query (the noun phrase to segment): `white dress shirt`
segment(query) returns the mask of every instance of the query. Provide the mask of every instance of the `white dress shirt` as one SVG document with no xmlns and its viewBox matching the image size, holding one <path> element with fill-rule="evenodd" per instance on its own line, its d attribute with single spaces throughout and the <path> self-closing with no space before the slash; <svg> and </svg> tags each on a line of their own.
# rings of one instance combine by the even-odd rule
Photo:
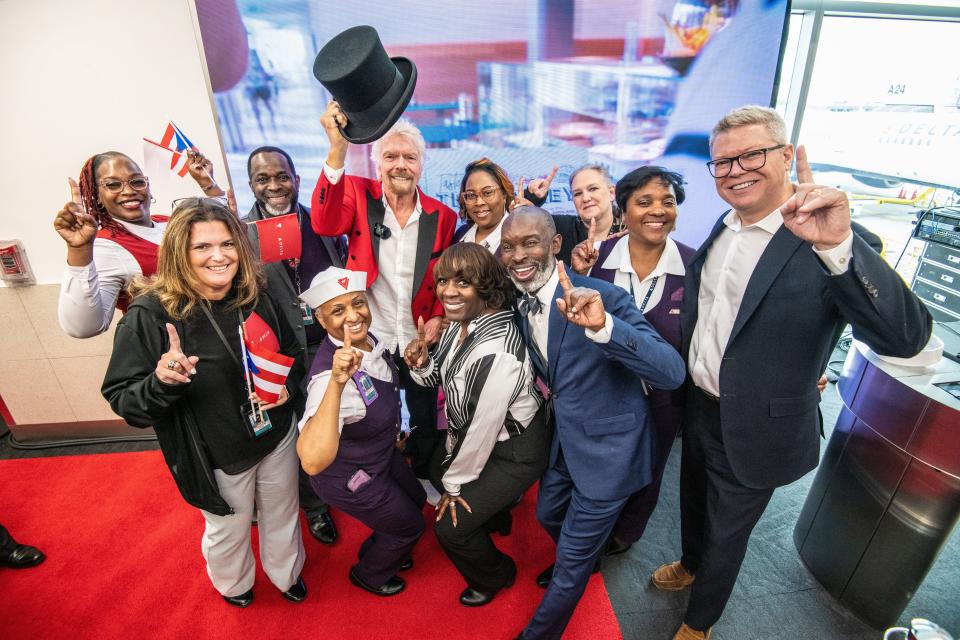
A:
<svg viewBox="0 0 960 640">
<path fill-rule="evenodd" d="M 545 285 L 535 294 L 542 307 L 542 312 L 535 314 L 531 313 L 528 317 L 530 322 L 532 340 L 542 356 L 543 364 L 547 366 L 549 317 L 552 310 L 556 308 L 556 300 L 553 296 L 559 284 L 559 274 L 555 267 Z M 612 317 L 607 311 L 604 327 L 597 331 L 589 329 L 584 329 L 586 337 L 597 343 L 603 344 L 610 341 L 612 334 Z M 556 313 L 560 313 L 558 308 Z"/>
<path fill-rule="evenodd" d="M 76 338 L 89 338 L 103 333 L 110 327 L 120 292 L 136 277 L 142 275 L 141 267 L 133 255 L 114 240 L 99 237 L 94 240 L 92 262 L 84 266 L 66 266 L 62 280 L 58 303 L 58 319 L 63 330 L 69 335 Z M 154 222 L 152 227 L 133 224 L 118 220 L 125 230 L 151 243 L 159 246 L 166 224 L 161 222 Z"/>
<path fill-rule="evenodd" d="M 354 381 L 350 380 L 344 387 L 341 397 L 338 425 L 338 429 L 342 433 L 344 425 L 358 422 L 366 417 L 366 406 Z M 331 377 L 331 371 L 327 370 L 317 374 L 308 382 L 307 391 L 306 407 L 298 426 L 301 431 L 318 409 L 322 401 Z M 381 341 L 370 352 L 360 351 L 362 355 L 360 370 L 381 381 L 390 382 L 393 377 L 392 370 L 383 357 L 384 348 Z M 338 348 L 343 346 L 343 342 L 329 335 L 328 337 Z"/>
<path fill-rule="evenodd" d="M 476 225 L 471 226 L 461 239 L 461 242 L 471 242 L 479 244 L 489 250 L 491 254 L 495 254 L 499 248 L 501 240 L 502 226 L 506 218 L 505 214 L 496 227 L 482 240 L 478 242 L 476 239 L 477 229 Z"/>
<path fill-rule="evenodd" d="M 614 276 L 614 284 L 628 292 L 632 290 L 636 305 L 640 306 L 653 284 L 653 289 L 644 307 L 641 311 L 645 313 L 656 307 L 662 297 L 666 282 L 665 276 L 669 274 L 683 276 L 685 272 L 685 267 L 678 248 L 674 240 L 668 237 L 658 262 L 652 271 L 641 280 L 637 275 L 632 265 L 629 247 L 629 236 L 623 236 L 618 240 L 603 264 L 601 268 L 616 270 Z"/>
<path fill-rule="evenodd" d="M 760 258 L 773 236 L 784 223 L 779 207 L 754 224 L 743 226 L 739 216 L 733 209 L 722 219 L 725 227 L 717 236 L 708 250 L 701 274 L 698 302 L 698 319 L 693 333 L 688 360 L 688 367 L 694 384 L 713 395 L 720 397 L 720 367 L 747 285 Z M 832 274 L 839 275 L 847 270 L 852 253 L 852 233 L 838 246 L 826 251 L 813 250 Z"/>
<path fill-rule="evenodd" d="M 385 196 L 381 197 L 385 211 L 383 225 L 390 230 L 390 238 L 380 238 L 377 262 L 379 276 L 368 288 L 368 303 L 372 315 L 370 331 L 378 336 L 388 351 L 392 352 L 399 348 L 404 349 L 409 342 L 416 338 L 416 322 L 411 316 L 414 271 L 418 239 L 419 220 L 422 212 L 421 202 L 417 191 L 415 207 L 405 226 L 401 227 Z M 334 170 L 324 163 L 324 173 L 331 184 L 337 184 L 344 173 L 344 168 Z"/>
</svg>

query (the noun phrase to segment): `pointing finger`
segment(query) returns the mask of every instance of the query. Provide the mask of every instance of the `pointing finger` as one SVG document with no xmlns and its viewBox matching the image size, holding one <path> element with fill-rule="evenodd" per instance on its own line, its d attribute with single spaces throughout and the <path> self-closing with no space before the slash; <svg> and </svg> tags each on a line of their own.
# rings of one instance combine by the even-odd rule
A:
<svg viewBox="0 0 960 640">
<path fill-rule="evenodd" d="M 594 248 L 596 240 L 596 216 L 591 218 L 589 227 L 588 238 L 588 249 L 592 252 Z"/>
<path fill-rule="evenodd" d="M 72 178 L 68 178 L 68 182 L 71 194 L 71 199 L 74 204 L 77 204 L 85 213 L 85 208 L 83 202 L 82 196 L 78 185 L 76 181 Z"/>
<path fill-rule="evenodd" d="M 549 186 L 552 182 L 558 172 L 559 166 L 555 165 L 545 179 L 545 186 Z"/>
<path fill-rule="evenodd" d="M 181 352 L 181 345 L 179 337 L 175 327 L 170 323 L 166 323 L 166 332 L 167 330 L 170 346 L 170 351 Z"/>
<path fill-rule="evenodd" d="M 228 189 L 226 194 L 228 207 L 234 215 L 239 217 L 238 212 L 236 200 L 232 189 Z"/>
<path fill-rule="evenodd" d="M 813 174 L 809 164 L 805 147 L 801 145 L 796 148 L 796 169 L 798 182 L 801 184 L 807 183 L 811 183 L 814 181 Z"/>
<path fill-rule="evenodd" d="M 568 294 L 573 288 L 572 284 L 567 275 L 564 264 L 562 260 L 557 260 L 557 267 L 559 282 L 565 294 Z"/>
<path fill-rule="evenodd" d="M 418 340 L 422 342 L 426 342 L 426 337 L 425 326 L 424 321 L 422 315 L 418 319 L 417 332 Z"/>
<path fill-rule="evenodd" d="M 517 186 L 517 199 L 524 198 L 524 188 L 525 178 L 521 176 L 518 181 Z"/>
<path fill-rule="evenodd" d="M 345 330 L 343 344 L 343 348 L 349 351 L 352 349 L 352 343 L 349 331 Z"/>
</svg>

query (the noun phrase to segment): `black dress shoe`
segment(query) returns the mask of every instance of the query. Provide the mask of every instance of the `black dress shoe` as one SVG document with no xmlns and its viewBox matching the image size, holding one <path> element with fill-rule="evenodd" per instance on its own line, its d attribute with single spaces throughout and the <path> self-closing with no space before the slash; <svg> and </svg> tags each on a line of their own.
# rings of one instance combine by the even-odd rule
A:
<svg viewBox="0 0 960 640">
<path fill-rule="evenodd" d="M 500 589 L 487 592 L 468 587 L 460 595 L 459 600 L 462 605 L 470 607 L 477 607 L 485 605 L 492 601 Z M 515 581 L 516 573 L 510 579 L 503 588 L 511 587 Z"/>
<path fill-rule="evenodd" d="M 222 596 L 225 601 L 230 604 L 237 607 L 244 608 L 250 605 L 254 598 L 254 594 L 252 588 L 246 592 L 238 596 Z"/>
<path fill-rule="evenodd" d="M 459 599 L 460 603 L 464 606 L 473 607 L 477 607 L 485 605 L 493 600 L 497 592 L 484 592 L 468 587 L 460 594 Z"/>
<path fill-rule="evenodd" d="M 332 544 L 336 541 L 338 534 L 333 520 L 329 512 L 325 512 L 309 520 L 308 527 L 313 537 L 322 544 Z"/>
<path fill-rule="evenodd" d="M 551 581 L 555 564 L 551 564 L 536 577 L 536 584 L 542 588 L 547 588 Z M 598 557 L 596 562 L 590 574 L 594 574 L 600 571 L 601 567 L 601 558 Z"/>
<path fill-rule="evenodd" d="M 296 603 L 302 602 L 307 597 L 307 589 L 303 580 L 302 577 L 298 577 L 298 580 L 286 591 L 282 593 L 282 596 L 289 601 Z"/>
<path fill-rule="evenodd" d="M 408 558 L 400 565 L 398 570 L 402 572 L 407 571 L 413 568 L 414 564 L 412 558 Z"/>
<path fill-rule="evenodd" d="M 355 573 L 354 568 L 351 568 L 349 575 L 350 581 L 355 585 L 373 594 L 386 597 L 396 595 L 403 591 L 405 587 L 405 583 L 401 578 L 394 576 L 389 579 L 379 588 L 375 588 L 368 585 L 358 578 Z"/>
<path fill-rule="evenodd" d="M 0 551 L 0 564 L 14 568 L 26 568 L 38 565 L 45 560 L 45 555 L 37 549 L 28 545 L 17 544 L 12 549 L 4 551 Z"/>
<path fill-rule="evenodd" d="M 611 536 L 606 549 L 605 554 L 607 556 L 612 556 L 621 554 L 629 551 L 633 543 L 625 543 L 615 536 Z"/>
</svg>

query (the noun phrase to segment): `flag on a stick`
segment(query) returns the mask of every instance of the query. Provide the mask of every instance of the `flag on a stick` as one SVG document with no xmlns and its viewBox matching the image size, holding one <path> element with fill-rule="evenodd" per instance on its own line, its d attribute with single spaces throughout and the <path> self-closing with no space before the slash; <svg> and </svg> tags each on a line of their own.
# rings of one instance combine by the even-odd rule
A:
<svg viewBox="0 0 960 640">
<path fill-rule="evenodd" d="M 169 161 L 169 169 L 183 178 L 188 173 L 188 157 L 186 152 L 191 149 L 194 145 L 176 125 L 170 121 L 159 143 L 144 137 L 143 140 L 150 143 L 156 147 L 163 149 L 172 154 Z"/>
<path fill-rule="evenodd" d="M 268 404 L 277 402 L 295 358 L 279 353 L 279 344 L 275 334 L 266 322 L 254 311 L 243 323 L 244 339 L 243 343 L 244 357 L 248 363 L 254 389 L 261 401 Z"/>
</svg>

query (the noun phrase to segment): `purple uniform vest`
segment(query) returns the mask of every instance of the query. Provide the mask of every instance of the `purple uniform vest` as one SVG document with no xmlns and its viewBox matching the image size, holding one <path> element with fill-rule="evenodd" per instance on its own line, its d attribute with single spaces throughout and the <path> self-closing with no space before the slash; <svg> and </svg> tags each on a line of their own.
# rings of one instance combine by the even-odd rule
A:
<svg viewBox="0 0 960 640">
<path fill-rule="evenodd" d="M 680 353 L 681 346 L 680 308 L 684 291 L 684 275 L 666 274 L 663 293 L 657 306 L 645 312 L 644 316 L 657 332 Z M 649 399 L 653 421 L 658 430 L 678 430 L 682 419 L 683 393 L 682 388 L 674 391 L 651 389 Z M 602 242 L 598 250 L 599 257 L 588 275 L 614 284 L 616 269 L 607 269 L 602 267 L 620 238 L 608 238 Z M 689 264 L 695 250 L 677 241 L 677 247 L 685 266 Z"/>
<path fill-rule="evenodd" d="M 397 369 L 389 355 L 384 352 L 383 357 L 388 363 L 392 372 L 393 381 L 382 381 L 370 376 L 378 395 L 377 399 L 367 407 L 365 417 L 360 421 L 344 425 L 340 438 L 337 456 L 328 468 L 310 479 L 317 493 L 325 482 L 335 482 L 341 485 L 359 469 L 364 469 L 371 477 L 385 475 L 391 462 L 400 425 L 400 398 Z M 331 370 L 334 352 L 339 348 L 327 337 L 321 344 L 315 356 L 308 379 L 321 372 Z"/>
</svg>

